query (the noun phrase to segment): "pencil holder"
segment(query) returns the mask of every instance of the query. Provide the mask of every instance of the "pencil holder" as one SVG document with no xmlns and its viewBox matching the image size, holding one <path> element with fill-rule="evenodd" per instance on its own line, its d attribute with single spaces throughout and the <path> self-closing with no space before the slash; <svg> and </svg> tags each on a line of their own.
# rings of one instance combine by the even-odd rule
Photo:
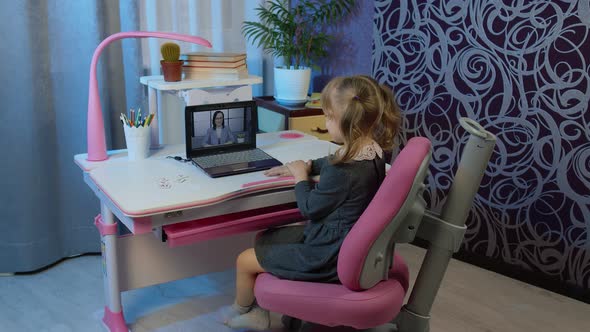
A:
<svg viewBox="0 0 590 332">
<path fill-rule="evenodd" d="M 129 127 L 131 126 L 123 125 L 124 129 L 126 144 L 128 152 L 128 156 L 129 160 L 134 161 L 141 160 L 147 158 L 149 154 L 150 138 L 150 130 L 149 126 Z"/>
</svg>

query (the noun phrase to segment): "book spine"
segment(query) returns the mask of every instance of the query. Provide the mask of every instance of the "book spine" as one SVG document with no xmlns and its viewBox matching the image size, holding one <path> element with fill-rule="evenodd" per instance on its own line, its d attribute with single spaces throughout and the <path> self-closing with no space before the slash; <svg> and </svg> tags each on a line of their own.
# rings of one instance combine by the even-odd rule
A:
<svg viewBox="0 0 590 332">
<path fill-rule="evenodd" d="M 187 66 L 183 66 L 183 71 L 188 72 L 199 72 L 220 73 L 238 73 L 242 71 L 247 71 L 247 67 L 246 66 L 242 66 L 238 68 L 222 68 L 212 67 L 214 68 L 206 67 L 199 67 Z"/>
<path fill-rule="evenodd" d="M 236 80 L 248 78 L 248 71 L 236 73 L 217 73 L 195 72 L 185 72 L 184 80 Z"/>
<path fill-rule="evenodd" d="M 199 56 L 194 56 L 186 55 L 181 58 L 186 61 L 200 61 L 221 62 L 235 62 L 242 61 L 246 59 L 246 57 L 221 57 Z"/>
<path fill-rule="evenodd" d="M 184 66 L 186 67 L 205 68 L 238 68 L 242 67 L 246 65 L 246 62 L 242 60 L 243 61 L 231 62 L 215 62 L 201 61 L 185 60 Z"/>
</svg>

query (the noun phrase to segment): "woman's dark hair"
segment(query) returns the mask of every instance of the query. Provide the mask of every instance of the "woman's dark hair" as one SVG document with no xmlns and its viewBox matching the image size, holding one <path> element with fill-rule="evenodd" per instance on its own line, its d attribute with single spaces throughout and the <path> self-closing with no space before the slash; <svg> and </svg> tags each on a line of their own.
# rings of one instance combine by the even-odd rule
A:
<svg viewBox="0 0 590 332">
<path fill-rule="evenodd" d="M 217 129 L 215 122 L 215 120 L 217 116 L 217 114 L 221 114 L 224 121 L 224 114 L 222 111 L 215 111 L 212 118 L 212 125 L 213 129 Z M 222 126 L 220 127 L 224 128 L 225 126 L 224 122 L 223 120 L 222 122 Z"/>
</svg>

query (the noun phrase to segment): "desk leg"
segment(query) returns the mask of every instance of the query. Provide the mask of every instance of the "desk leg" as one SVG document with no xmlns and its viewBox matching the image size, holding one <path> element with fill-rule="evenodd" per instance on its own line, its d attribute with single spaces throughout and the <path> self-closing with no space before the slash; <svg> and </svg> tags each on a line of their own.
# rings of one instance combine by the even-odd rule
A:
<svg viewBox="0 0 590 332">
<path fill-rule="evenodd" d="M 110 332 L 127 332 L 128 330 L 124 319 L 121 302 L 121 294 L 119 284 L 117 260 L 117 237 L 116 226 L 116 221 L 115 217 L 108 207 L 103 203 L 101 203 L 101 213 L 103 226 L 106 231 L 101 231 L 101 245 L 103 268 L 103 276 L 105 297 L 106 303 L 103 322 Z"/>
</svg>

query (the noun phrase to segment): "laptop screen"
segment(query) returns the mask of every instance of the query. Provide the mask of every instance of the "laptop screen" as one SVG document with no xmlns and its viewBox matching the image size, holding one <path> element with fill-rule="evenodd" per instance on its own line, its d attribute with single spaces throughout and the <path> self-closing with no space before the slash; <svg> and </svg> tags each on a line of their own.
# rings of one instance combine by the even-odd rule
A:
<svg viewBox="0 0 590 332">
<path fill-rule="evenodd" d="M 255 101 L 244 101 L 240 102 L 187 106 L 185 110 L 185 125 L 187 158 L 211 154 L 235 151 L 247 149 L 252 149 L 256 147 L 257 118 L 257 109 Z"/>
</svg>

